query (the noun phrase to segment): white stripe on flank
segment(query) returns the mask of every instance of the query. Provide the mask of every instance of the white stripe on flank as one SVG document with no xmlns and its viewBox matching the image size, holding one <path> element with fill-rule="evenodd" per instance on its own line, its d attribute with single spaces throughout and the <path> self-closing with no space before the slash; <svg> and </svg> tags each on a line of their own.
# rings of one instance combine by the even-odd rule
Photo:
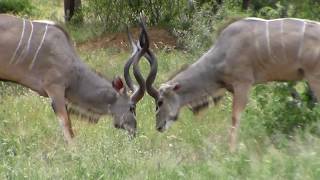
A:
<svg viewBox="0 0 320 180">
<path fill-rule="evenodd" d="M 261 56 L 260 50 L 260 46 L 258 40 L 258 38 L 256 38 L 256 29 L 257 29 L 255 25 L 253 31 L 254 37 L 254 39 L 253 37 L 255 46 L 257 56 L 259 61 L 262 62 L 263 62 Z"/>
<path fill-rule="evenodd" d="M 304 45 L 304 41 L 306 26 L 306 22 L 303 22 L 302 33 L 300 41 L 300 44 L 298 52 L 297 59 L 299 61 L 301 57 L 303 51 Z"/>
<path fill-rule="evenodd" d="M 272 53 L 271 50 L 270 40 L 269 25 L 269 21 L 266 21 L 266 35 L 267 45 L 268 55 L 271 61 L 274 62 L 274 60 L 271 53 Z"/>
<path fill-rule="evenodd" d="M 23 25 L 21 34 L 19 42 L 14 53 L 11 58 L 9 62 L 10 64 L 13 63 L 13 62 L 16 58 L 17 53 L 20 48 L 22 42 L 23 36 L 24 38 L 25 26 L 25 19 L 23 19 Z"/>
<path fill-rule="evenodd" d="M 281 48 L 284 60 L 287 62 L 288 62 L 287 53 L 286 55 L 284 40 L 283 42 L 284 30 L 283 24 L 284 24 L 283 18 L 280 25 L 280 34 L 281 34 L 280 36 Z"/>
<path fill-rule="evenodd" d="M 30 45 L 33 33 L 33 24 L 31 20 L 30 22 L 31 26 L 31 30 L 28 41 L 27 46 L 21 54 L 20 56 L 17 60 L 15 64 L 16 64 L 22 59 L 22 62 L 28 54 L 29 53 Z M 22 58 L 19 58 L 21 57 L 22 55 Z"/>
<path fill-rule="evenodd" d="M 35 61 L 42 46 L 45 39 L 48 27 L 48 24 L 46 24 L 44 33 L 41 41 L 38 48 L 37 49 L 37 50 L 32 60 L 30 66 L 29 64 L 29 68 L 30 70 L 33 66 Z"/>
</svg>

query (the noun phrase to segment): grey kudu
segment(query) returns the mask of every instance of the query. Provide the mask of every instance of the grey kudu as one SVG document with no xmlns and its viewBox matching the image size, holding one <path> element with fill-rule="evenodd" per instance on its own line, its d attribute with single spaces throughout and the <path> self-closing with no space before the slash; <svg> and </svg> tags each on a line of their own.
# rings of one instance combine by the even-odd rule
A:
<svg viewBox="0 0 320 180">
<path fill-rule="evenodd" d="M 200 109 L 208 104 L 209 99 L 215 98 L 223 95 L 226 89 L 233 94 L 232 114 L 232 124 L 230 132 L 230 151 L 236 150 L 237 133 L 240 122 L 240 117 L 247 103 L 249 90 L 254 84 L 265 83 L 271 81 L 294 81 L 306 79 L 309 84 L 317 99 L 320 100 L 320 23 L 308 20 L 288 18 L 282 19 L 267 20 L 255 18 L 246 18 L 232 23 L 225 28 L 218 37 L 214 46 L 210 49 L 195 62 L 186 69 L 176 75 L 168 81 L 162 84 L 159 89 L 155 91 L 151 84 L 147 84 L 146 89 L 155 98 L 157 110 L 156 115 L 156 126 L 157 130 L 162 132 L 168 128 L 172 122 L 176 121 L 181 107 L 187 105 L 194 109 Z M 153 74 L 151 78 L 153 83 L 155 75 Z"/>
<path fill-rule="evenodd" d="M 92 121 L 96 122 L 101 115 L 108 114 L 112 114 L 115 127 L 125 129 L 133 136 L 136 131 L 135 104 L 143 97 L 145 89 L 145 84 L 140 73 L 135 71 L 135 76 L 139 84 L 139 88 L 135 90 L 130 97 L 121 78 L 117 76 L 112 82 L 106 79 L 101 77 L 80 60 L 67 33 L 59 26 L 51 22 L 41 21 L 31 21 L 4 14 L 0 15 L 0 79 L 3 81 L 9 81 L 17 83 L 31 89 L 42 96 L 51 98 L 52 102 L 52 107 L 59 120 L 62 127 L 65 139 L 70 143 L 74 135 L 69 117 L 69 112 L 67 106 L 81 114 L 87 115 Z M 144 54 L 148 47 L 141 48 L 138 44 L 139 48 L 135 48 L 131 56 L 128 61 L 137 69 L 137 65 L 140 59 Z M 146 33 L 143 28 L 139 38 L 143 41 Z M 132 84 L 130 81 L 126 83 Z"/>
</svg>

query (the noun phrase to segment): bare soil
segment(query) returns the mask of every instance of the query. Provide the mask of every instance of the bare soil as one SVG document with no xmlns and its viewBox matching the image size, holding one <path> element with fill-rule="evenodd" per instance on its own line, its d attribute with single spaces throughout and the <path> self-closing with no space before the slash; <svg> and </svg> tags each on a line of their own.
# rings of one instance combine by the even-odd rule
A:
<svg viewBox="0 0 320 180">
<path fill-rule="evenodd" d="M 91 50 L 103 48 L 115 48 L 123 50 L 128 50 L 132 49 L 128 41 L 127 34 L 126 32 L 119 32 L 115 33 L 106 33 L 100 36 L 77 45 L 80 50 L 90 51 Z M 167 31 L 166 29 L 157 27 L 150 27 L 149 29 L 148 27 L 148 32 L 151 44 L 151 48 L 155 50 L 160 49 L 174 49 L 176 46 L 176 38 Z M 133 35 L 134 39 L 138 39 L 138 36 L 140 32 L 140 28 L 130 28 L 130 31 Z"/>
</svg>

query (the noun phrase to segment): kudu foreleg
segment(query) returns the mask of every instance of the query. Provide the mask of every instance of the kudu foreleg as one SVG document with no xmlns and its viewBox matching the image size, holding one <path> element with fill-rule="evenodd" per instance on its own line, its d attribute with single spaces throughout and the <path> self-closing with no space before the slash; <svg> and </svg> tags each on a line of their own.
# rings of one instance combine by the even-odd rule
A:
<svg viewBox="0 0 320 180">
<path fill-rule="evenodd" d="M 71 143 L 74 136 L 74 135 L 69 117 L 66 106 L 65 97 L 65 89 L 60 86 L 56 85 L 52 85 L 46 89 L 46 91 L 49 97 L 51 98 L 52 102 L 52 107 L 59 120 L 61 127 L 62 127 L 65 139 L 68 143 Z"/>
<path fill-rule="evenodd" d="M 235 151 L 237 146 L 237 142 L 238 130 L 240 125 L 240 121 L 241 115 L 248 101 L 248 94 L 251 87 L 252 86 L 251 83 L 238 83 L 240 84 L 233 85 L 233 97 L 232 116 L 232 125 L 230 131 L 230 142 L 229 147 L 231 152 L 233 152 Z"/>
</svg>

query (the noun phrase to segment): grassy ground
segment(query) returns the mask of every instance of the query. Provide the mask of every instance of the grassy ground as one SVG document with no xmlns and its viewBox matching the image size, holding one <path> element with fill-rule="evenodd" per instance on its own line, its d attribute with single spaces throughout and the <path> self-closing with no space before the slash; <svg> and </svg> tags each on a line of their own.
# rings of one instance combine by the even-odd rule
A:
<svg viewBox="0 0 320 180">
<path fill-rule="evenodd" d="M 75 145 L 67 146 L 63 140 L 61 131 L 47 99 L 41 98 L 31 91 L 23 90 L 7 87 L 5 92 L 1 93 L 0 120 L 0 179 L 320 179 L 320 139 L 307 133 L 298 133 L 290 141 L 280 136 L 278 140 L 286 146 L 276 147 L 271 141 L 264 128 L 259 121 L 259 117 L 251 117 L 253 111 L 264 111 L 254 106 L 256 101 L 252 100 L 243 118 L 240 136 L 239 151 L 234 154 L 228 153 L 227 142 L 228 128 L 230 124 L 230 96 L 225 97 L 220 105 L 207 111 L 196 117 L 188 110 L 184 109 L 178 122 L 167 132 L 162 134 L 155 131 L 154 106 L 151 98 L 147 97 L 138 105 L 138 124 L 139 132 L 138 137 L 133 140 L 129 140 L 125 132 L 113 128 L 110 117 L 105 117 L 96 125 L 91 125 L 73 116 L 72 120 L 76 134 Z M 125 52 L 121 53 L 113 50 L 99 50 L 92 52 L 80 52 L 83 59 L 92 66 L 107 75 L 112 76 L 121 72 L 123 64 L 129 54 Z M 193 59 L 187 54 L 175 51 L 171 53 L 160 52 L 156 53 L 160 61 L 158 82 L 162 82 L 174 71 L 184 63 L 189 63 Z M 147 64 L 142 64 L 144 70 Z"/>
<path fill-rule="evenodd" d="M 217 107 L 213 107 L 195 117 L 189 110 L 183 109 L 178 122 L 166 133 L 159 133 L 155 131 L 154 105 L 152 99 L 147 96 L 138 104 L 137 115 L 139 132 L 137 137 L 133 140 L 129 139 L 125 132 L 113 128 L 111 118 L 107 116 L 100 120 L 99 124 L 91 125 L 75 116 L 71 117 L 76 135 L 75 144 L 71 146 L 66 145 L 56 118 L 51 108 L 49 100 L 40 97 L 31 91 L 13 86 L 1 86 L 0 104 L 0 179 L 269 179 L 320 179 L 320 137 L 311 134 L 308 130 L 298 131 L 287 138 L 283 134 L 269 135 L 264 125 L 265 119 L 275 119 L 267 113 L 273 111 L 272 107 L 277 107 L 276 102 L 267 109 L 261 107 L 258 102 L 262 95 L 268 105 L 269 99 L 275 98 L 270 91 L 261 95 L 257 95 L 257 89 L 252 92 L 251 100 L 243 117 L 240 132 L 239 150 L 233 154 L 229 153 L 227 145 L 230 120 L 230 109 L 231 99 L 228 94 Z M 100 49 L 93 51 L 83 51 L 79 53 L 83 60 L 95 69 L 111 77 L 122 72 L 123 65 L 129 54 L 115 49 Z M 165 52 L 159 50 L 156 54 L 159 60 L 159 74 L 156 85 L 166 80 L 171 74 L 184 64 L 189 64 L 197 58 L 179 51 Z M 142 69 L 147 71 L 147 63 L 142 63 Z M 317 107 L 315 111 L 320 111 Z M 293 116 L 288 115 L 288 119 Z"/>
</svg>

